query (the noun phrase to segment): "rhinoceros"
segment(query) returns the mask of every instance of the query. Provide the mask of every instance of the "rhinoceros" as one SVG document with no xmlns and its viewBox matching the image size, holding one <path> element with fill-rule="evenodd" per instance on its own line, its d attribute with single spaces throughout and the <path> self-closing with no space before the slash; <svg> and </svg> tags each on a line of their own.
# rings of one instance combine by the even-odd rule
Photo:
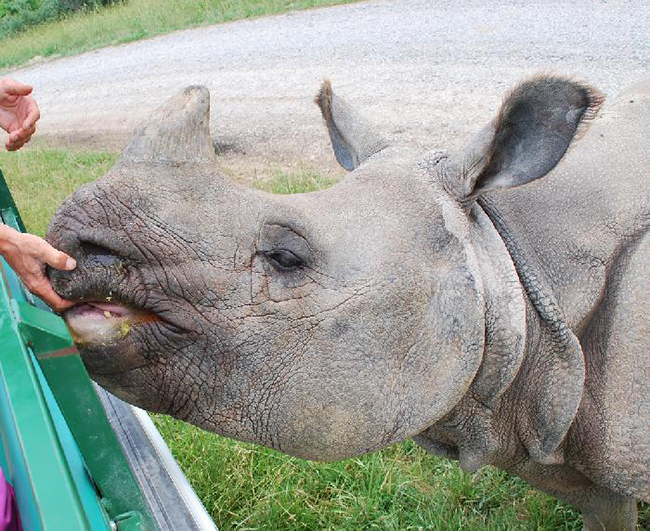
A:
<svg viewBox="0 0 650 531">
<path fill-rule="evenodd" d="M 49 227 L 48 241 L 76 258 L 78 266 L 73 272 L 49 271 L 56 292 L 79 303 L 64 314 L 90 376 L 114 394 L 149 411 L 166 413 L 210 431 L 311 460 L 338 460 L 370 452 L 411 437 L 429 452 L 457 460 L 465 471 L 493 464 L 578 507 L 588 530 L 632 530 L 637 522 L 637 500 L 650 501 L 650 329 L 648 324 L 650 236 L 650 82 L 638 84 L 611 102 L 589 85 L 552 74 L 526 80 L 506 95 L 498 114 L 459 153 L 419 152 L 392 143 L 325 83 L 316 97 L 338 162 L 351 173 L 330 189 L 281 197 L 244 187 L 226 178 L 218 169 L 209 130 L 209 92 L 193 85 L 168 101 L 142 125 L 107 176 L 75 192 L 61 207 Z"/>
</svg>

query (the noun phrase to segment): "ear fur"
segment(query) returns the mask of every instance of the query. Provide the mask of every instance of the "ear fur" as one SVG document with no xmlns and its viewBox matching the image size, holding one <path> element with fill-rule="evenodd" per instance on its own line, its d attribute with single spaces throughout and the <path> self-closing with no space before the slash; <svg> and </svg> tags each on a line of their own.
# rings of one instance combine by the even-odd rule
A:
<svg viewBox="0 0 650 531">
<path fill-rule="evenodd" d="M 552 170 L 565 154 L 572 141 L 586 129 L 604 101 L 604 96 L 597 90 L 583 83 L 557 76 L 539 75 L 523 82 L 507 94 L 496 118 L 482 130 L 464 150 L 457 161 L 460 168 L 460 181 L 451 184 L 460 200 L 467 201 L 485 192 L 519 186 L 542 177 Z"/>
</svg>

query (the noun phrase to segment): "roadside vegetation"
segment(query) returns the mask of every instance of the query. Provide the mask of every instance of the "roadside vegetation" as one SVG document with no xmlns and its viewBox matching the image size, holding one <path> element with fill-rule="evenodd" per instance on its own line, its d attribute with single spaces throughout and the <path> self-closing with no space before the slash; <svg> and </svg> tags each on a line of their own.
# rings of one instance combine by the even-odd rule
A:
<svg viewBox="0 0 650 531">
<path fill-rule="evenodd" d="M 91 9 L 112 4 L 116 0 L 0 0 L 0 40 L 29 27 L 62 18 L 72 12 Z"/>
<path fill-rule="evenodd" d="M 78 152 L 50 149 L 23 149 L 17 152 L 8 153 L 0 146 L 0 169 L 3 173 L 28 231 L 43 237 L 48 224 L 58 207 L 71 192 L 103 175 L 115 162 L 117 155 L 113 153 L 84 151 Z"/>
<path fill-rule="evenodd" d="M 120 1 L 100 0 L 83 2 L 91 6 L 76 12 L 60 11 L 52 16 L 47 14 L 57 11 L 50 9 L 48 13 L 30 10 L 32 5 L 62 4 L 80 0 L 0 0 L 0 70 L 24 64 L 32 60 L 70 55 L 107 46 L 134 41 L 182 29 L 304 9 L 349 3 L 355 0 L 126 0 Z M 6 9 L 9 4 L 17 6 L 19 11 L 23 13 L 23 23 L 9 23 L 20 16 Z M 51 21 L 41 25 L 33 25 L 38 16 Z M 104 7 L 99 4 L 111 4 Z"/>
<path fill-rule="evenodd" d="M 364 530 L 425 531 L 577 531 L 582 528 L 579 515 L 568 506 L 532 488 L 522 481 L 488 466 L 473 474 L 462 473 L 456 463 L 429 455 L 409 440 L 376 453 L 335 463 L 309 462 L 283 455 L 268 449 L 223 438 L 163 415 L 153 415 L 154 421 L 199 496 L 221 530 L 251 531 L 318 530 L 353 531 Z M 44 235 L 49 220 L 61 201 L 76 188 L 104 174 L 117 158 L 116 153 L 41 149 L 26 149 L 16 153 L 0 152 L 0 164 L 29 231 Z M 270 171 L 271 179 L 253 181 L 253 186 L 274 193 L 308 192 L 332 185 L 333 181 L 306 166 L 293 173 Z M 650 529 L 650 506 L 645 505 L 640 512 L 640 529 Z"/>
</svg>

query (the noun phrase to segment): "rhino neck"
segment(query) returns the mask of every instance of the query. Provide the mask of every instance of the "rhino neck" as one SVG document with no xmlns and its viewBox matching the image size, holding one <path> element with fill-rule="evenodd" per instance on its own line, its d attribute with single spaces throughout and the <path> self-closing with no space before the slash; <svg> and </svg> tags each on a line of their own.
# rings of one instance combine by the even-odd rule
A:
<svg viewBox="0 0 650 531">
<path fill-rule="evenodd" d="M 484 198 L 472 207 L 471 213 L 474 223 L 473 239 L 485 290 L 485 347 L 482 363 L 469 391 L 450 413 L 414 439 L 427 450 L 459 460 L 463 470 L 474 470 L 487 464 L 495 464 L 505 468 L 508 461 L 528 454 L 534 461 L 545 464 L 563 463 L 561 444 L 574 419 L 581 400 L 584 381 L 584 363 L 580 343 L 566 324 L 560 308 L 556 303 L 542 273 L 534 268 L 527 252 L 525 242 L 516 242 L 494 204 Z"/>
</svg>

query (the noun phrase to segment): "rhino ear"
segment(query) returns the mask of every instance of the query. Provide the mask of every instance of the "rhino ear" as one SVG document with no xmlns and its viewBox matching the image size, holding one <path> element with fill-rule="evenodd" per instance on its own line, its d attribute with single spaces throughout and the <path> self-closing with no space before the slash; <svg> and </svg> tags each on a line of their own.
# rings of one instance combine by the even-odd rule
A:
<svg viewBox="0 0 650 531">
<path fill-rule="evenodd" d="M 174 96 L 152 113 L 148 120 L 136 129 L 131 141 L 120 157 L 119 162 L 124 163 L 141 162 L 192 163 L 212 162 L 216 158 L 209 131 L 210 101 L 209 91 L 204 86 L 189 86 Z"/>
<path fill-rule="evenodd" d="M 460 181 L 451 184 L 462 201 L 466 200 L 485 192 L 522 185 L 542 177 L 552 170 L 563 156 L 581 128 L 588 126 L 590 120 L 594 118 L 604 100 L 604 96 L 596 90 L 582 83 L 555 76 L 539 76 L 524 82 L 512 90 L 505 98 L 497 117 L 481 131 L 461 154 L 458 161 L 460 168 Z"/>
<path fill-rule="evenodd" d="M 377 127 L 363 118 L 350 106 L 343 100 L 333 93 L 330 81 L 326 80 L 322 85 L 320 90 L 315 99 L 315 103 L 319 106 L 327 127 L 336 158 L 340 165 L 348 171 L 352 171 L 371 156 L 388 146 L 387 142 L 377 131 Z"/>
</svg>

